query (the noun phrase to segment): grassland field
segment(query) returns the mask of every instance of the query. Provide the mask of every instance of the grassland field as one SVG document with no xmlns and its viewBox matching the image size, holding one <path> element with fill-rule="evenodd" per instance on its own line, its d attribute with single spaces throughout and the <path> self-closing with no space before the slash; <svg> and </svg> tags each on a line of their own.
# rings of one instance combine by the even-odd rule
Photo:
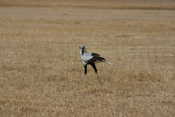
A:
<svg viewBox="0 0 175 117">
<path fill-rule="evenodd" d="M 112 0 L 81 1 L 72 0 L 68 1 L 45 0 L 41 1 L 32 1 L 16 0 L 13 1 L 5 0 L 0 1 L 0 117 L 174 117 L 175 115 L 175 9 L 175 2 L 172 0 L 163 1 L 163 0 L 152 1 L 136 0 L 131 1 L 127 0 L 125 2 Z M 99 53 L 112 63 L 112 65 L 104 64 L 97 64 L 99 71 L 99 80 L 91 67 L 89 67 L 87 76 L 84 76 L 79 54 L 79 45 L 85 44 L 88 50 Z"/>
</svg>

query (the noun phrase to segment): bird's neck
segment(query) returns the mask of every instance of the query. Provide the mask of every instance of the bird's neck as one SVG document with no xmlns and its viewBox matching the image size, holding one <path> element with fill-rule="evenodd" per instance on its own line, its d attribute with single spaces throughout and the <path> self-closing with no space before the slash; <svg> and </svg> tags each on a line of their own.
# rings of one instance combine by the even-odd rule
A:
<svg viewBox="0 0 175 117">
<path fill-rule="evenodd" d="M 85 49 L 81 49 L 80 52 L 81 56 L 82 55 L 87 51 Z"/>
</svg>

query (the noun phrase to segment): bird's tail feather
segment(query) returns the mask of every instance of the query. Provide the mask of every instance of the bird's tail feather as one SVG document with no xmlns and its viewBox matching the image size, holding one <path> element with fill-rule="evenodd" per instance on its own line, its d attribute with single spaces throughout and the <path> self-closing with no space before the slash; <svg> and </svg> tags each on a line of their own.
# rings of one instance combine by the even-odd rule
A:
<svg viewBox="0 0 175 117">
<path fill-rule="evenodd" d="M 104 62 L 111 65 L 113 64 L 105 59 L 106 58 L 100 57 L 95 58 L 99 61 L 97 62 Z"/>
<path fill-rule="evenodd" d="M 112 65 L 112 63 L 108 61 L 106 61 L 104 62 L 110 65 Z"/>
<path fill-rule="evenodd" d="M 96 57 L 97 62 L 105 62 L 107 60 L 105 58 L 101 57 Z"/>
</svg>

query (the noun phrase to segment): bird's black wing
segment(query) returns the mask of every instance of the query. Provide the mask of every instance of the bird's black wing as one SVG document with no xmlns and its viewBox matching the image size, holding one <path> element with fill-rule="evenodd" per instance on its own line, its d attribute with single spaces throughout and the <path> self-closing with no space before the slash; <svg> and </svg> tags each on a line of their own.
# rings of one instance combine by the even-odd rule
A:
<svg viewBox="0 0 175 117">
<path fill-rule="evenodd" d="M 97 53 L 92 53 L 90 54 L 94 57 L 99 57 L 101 55 Z"/>
<path fill-rule="evenodd" d="M 100 54 L 96 53 L 91 53 L 91 54 L 93 57 L 90 62 L 104 62 L 105 60 L 105 58 L 101 57 Z"/>
</svg>

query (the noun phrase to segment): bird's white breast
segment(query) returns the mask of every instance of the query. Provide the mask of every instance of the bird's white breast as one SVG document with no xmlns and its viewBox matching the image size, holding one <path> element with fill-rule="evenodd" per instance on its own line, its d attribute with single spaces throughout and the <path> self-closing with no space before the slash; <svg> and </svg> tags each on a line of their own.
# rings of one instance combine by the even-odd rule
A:
<svg viewBox="0 0 175 117">
<path fill-rule="evenodd" d="M 92 53 L 84 53 L 81 57 L 82 60 L 86 62 L 94 57 L 90 54 Z"/>
</svg>

